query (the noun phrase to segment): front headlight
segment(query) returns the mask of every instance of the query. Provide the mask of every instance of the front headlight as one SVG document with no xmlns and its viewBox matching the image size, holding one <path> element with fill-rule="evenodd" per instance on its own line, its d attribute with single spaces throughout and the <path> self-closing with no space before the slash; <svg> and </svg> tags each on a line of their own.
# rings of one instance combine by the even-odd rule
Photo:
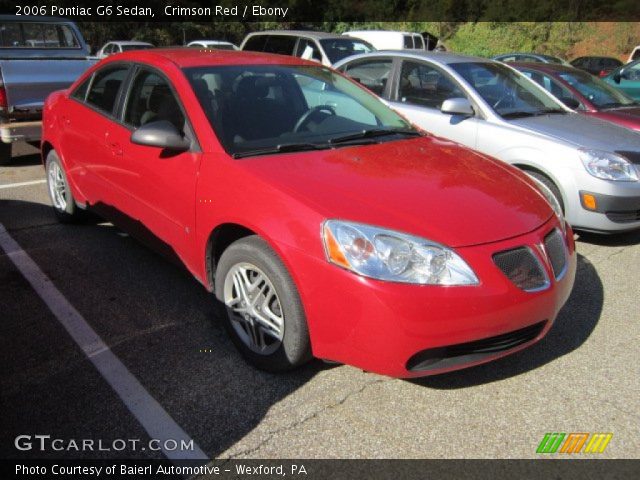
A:
<svg viewBox="0 0 640 480">
<path fill-rule="evenodd" d="M 579 155 L 587 171 L 593 176 L 601 179 L 617 181 L 638 181 L 638 173 L 634 165 L 623 157 L 614 153 L 596 150 L 580 149 Z"/>
<path fill-rule="evenodd" d="M 430 285 L 477 285 L 479 281 L 473 271 L 460 256 L 450 249 L 434 242 L 417 237 L 385 229 L 357 223 L 334 220 L 329 220 L 324 223 L 322 230 L 324 246 L 328 261 L 361 275 L 381 280 L 408 283 Z"/>
<path fill-rule="evenodd" d="M 558 200 L 551 190 L 541 181 L 537 178 L 529 174 L 529 178 L 533 180 L 536 184 L 539 190 L 543 195 L 546 199 L 552 208 L 558 219 L 562 227 L 562 231 L 566 231 L 564 215 L 562 207 Z"/>
</svg>

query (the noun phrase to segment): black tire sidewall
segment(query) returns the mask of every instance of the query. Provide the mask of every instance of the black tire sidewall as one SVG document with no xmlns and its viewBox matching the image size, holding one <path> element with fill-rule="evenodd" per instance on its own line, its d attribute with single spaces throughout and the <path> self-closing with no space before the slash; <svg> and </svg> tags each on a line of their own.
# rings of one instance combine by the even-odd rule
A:
<svg viewBox="0 0 640 480">
<path fill-rule="evenodd" d="M 217 266 L 215 278 L 215 294 L 220 304 L 220 310 L 223 314 L 224 324 L 234 344 L 245 358 L 253 365 L 263 370 L 274 372 L 290 370 L 305 363 L 311 359 L 311 353 L 308 329 L 304 310 L 296 287 L 286 268 L 275 252 L 268 245 L 265 241 L 256 236 L 249 236 L 241 239 L 230 245 L 223 253 Z M 235 264 L 245 262 L 255 265 L 269 278 L 277 293 L 285 318 L 283 341 L 279 348 L 270 355 L 261 355 L 249 349 L 239 337 L 233 326 L 224 304 L 224 280 L 229 271 Z"/>
<path fill-rule="evenodd" d="M 562 195 L 559 189 L 553 181 L 545 175 L 534 171 L 526 171 L 525 173 L 538 180 L 546 186 L 552 193 L 556 198 L 559 203 L 561 208 L 564 214 L 565 207 Z"/>
</svg>

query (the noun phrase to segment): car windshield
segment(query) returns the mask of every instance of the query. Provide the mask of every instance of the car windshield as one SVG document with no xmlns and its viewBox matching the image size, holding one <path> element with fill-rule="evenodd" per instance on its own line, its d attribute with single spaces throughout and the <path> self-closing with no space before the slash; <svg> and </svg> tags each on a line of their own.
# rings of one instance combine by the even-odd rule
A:
<svg viewBox="0 0 640 480">
<path fill-rule="evenodd" d="M 578 91 L 598 108 L 615 108 L 629 106 L 637 104 L 634 100 L 612 86 L 588 73 L 580 71 L 564 72 L 559 73 L 560 77 Z"/>
<path fill-rule="evenodd" d="M 566 111 L 561 104 L 543 91 L 532 81 L 525 76 L 500 63 L 494 62 L 466 62 L 450 64 L 450 67 L 463 77 L 494 110 L 499 115 L 505 118 L 513 118 L 554 113 L 565 113 Z"/>
<path fill-rule="evenodd" d="M 129 45 L 122 45 L 121 47 L 123 52 L 126 51 L 139 50 L 150 49 L 154 47 L 152 45 L 140 44 L 131 44 Z"/>
<path fill-rule="evenodd" d="M 319 149 L 347 145 L 395 140 L 420 134 L 405 120 L 370 93 L 332 70 L 320 66 L 251 65 L 188 67 L 185 72 L 213 128 L 227 152 L 237 157 L 286 151 Z"/>
<path fill-rule="evenodd" d="M 361 40 L 345 38 L 339 38 L 337 39 L 324 39 L 320 40 L 320 43 L 331 63 L 334 64 L 346 57 L 357 54 L 368 53 L 375 50 L 370 44 Z"/>
</svg>

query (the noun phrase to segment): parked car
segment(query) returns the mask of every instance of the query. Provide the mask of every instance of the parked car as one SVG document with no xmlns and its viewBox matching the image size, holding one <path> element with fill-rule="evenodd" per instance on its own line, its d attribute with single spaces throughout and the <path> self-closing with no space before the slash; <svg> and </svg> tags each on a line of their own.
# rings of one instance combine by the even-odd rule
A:
<svg viewBox="0 0 640 480">
<path fill-rule="evenodd" d="M 584 114 L 612 122 L 628 128 L 640 131 L 640 103 L 602 80 L 582 70 L 557 64 L 524 63 L 513 63 L 512 66 L 533 80 L 570 108 Z"/>
<path fill-rule="evenodd" d="M 627 61 L 627 63 L 630 63 L 637 60 L 640 60 L 640 45 L 634 48 Z"/>
<path fill-rule="evenodd" d="M 616 69 L 603 79 L 615 87 L 636 100 L 640 100 L 640 59 Z"/>
<path fill-rule="evenodd" d="M 369 43 L 362 40 L 342 37 L 323 32 L 305 31 L 264 31 L 247 34 L 241 45 L 241 50 L 290 55 L 322 63 L 323 65 L 330 66 L 342 59 L 358 53 L 365 53 L 375 50 Z"/>
<path fill-rule="evenodd" d="M 571 65 L 599 77 L 603 77 L 607 75 L 617 68 L 623 65 L 623 62 L 616 58 L 611 57 L 591 56 L 584 56 L 575 59 L 570 62 Z"/>
<path fill-rule="evenodd" d="M 494 56 L 492 59 L 496 61 L 507 62 L 537 62 L 541 63 L 564 64 L 568 65 L 570 64 L 561 58 L 549 55 L 532 53 L 522 53 L 514 52 L 516 53 L 511 53 Z"/>
<path fill-rule="evenodd" d="M 376 30 L 356 30 L 343 33 L 343 35 L 363 40 L 369 43 L 377 50 L 398 50 L 411 49 L 426 50 L 423 34 L 410 32 L 398 31 Z M 436 46 L 435 44 L 432 49 Z"/>
<path fill-rule="evenodd" d="M 202 48 L 220 50 L 239 50 L 239 47 L 232 43 L 227 41 L 215 40 L 199 40 L 195 41 L 192 41 L 187 44 L 188 47 L 198 48 Z"/>
<path fill-rule="evenodd" d="M 41 134 L 41 119 L 44 100 L 52 91 L 67 87 L 96 61 L 89 59 L 89 50 L 80 32 L 74 23 L 62 18 L 0 15 L 0 165 L 10 163 L 13 143 L 20 141 L 39 143 Z"/>
<path fill-rule="evenodd" d="M 127 51 L 136 50 L 141 50 L 154 48 L 153 44 L 147 42 L 135 41 L 112 41 L 107 43 L 97 52 L 96 56 L 101 59 L 113 54 L 120 53 Z"/>
<path fill-rule="evenodd" d="M 444 53 L 376 52 L 366 55 L 358 55 L 335 66 L 356 79 L 369 75 L 367 82 L 376 82 L 374 75 L 378 75 L 381 95 L 394 108 L 421 128 L 517 166 L 549 187 L 562 206 L 568 221 L 577 229 L 605 232 L 615 232 L 640 228 L 640 186 L 638 166 L 640 162 L 640 135 L 636 132 L 602 120 L 573 112 L 538 85 L 506 64 L 485 59 Z"/>
<path fill-rule="evenodd" d="M 573 287 L 577 259 L 571 227 L 564 222 L 552 194 L 515 169 L 447 141 L 424 135 L 361 86 L 325 66 L 291 57 L 226 51 L 216 55 L 181 49 L 132 52 L 101 62 L 67 90 L 55 93 L 46 101 L 43 152 L 53 210 L 63 222 L 76 220 L 84 208 L 108 205 L 159 238 L 218 299 L 229 335 L 241 353 L 257 367 L 279 372 L 302 364 L 312 356 L 355 365 L 369 371 L 400 377 L 428 375 L 486 362 L 529 346 L 546 334 Z"/>
</svg>

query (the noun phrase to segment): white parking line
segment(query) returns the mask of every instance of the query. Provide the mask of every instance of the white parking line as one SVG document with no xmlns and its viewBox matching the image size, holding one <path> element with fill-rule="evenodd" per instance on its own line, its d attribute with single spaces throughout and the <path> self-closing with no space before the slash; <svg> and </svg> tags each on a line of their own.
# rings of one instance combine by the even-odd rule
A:
<svg viewBox="0 0 640 480">
<path fill-rule="evenodd" d="M 42 179 L 40 180 L 28 181 L 9 184 L 0 184 L 0 189 L 3 189 L 14 188 L 33 185 L 46 183 L 46 179 Z"/>
<path fill-rule="evenodd" d="M 36 292 L 103 377 L 107 381 L 152 439 L 157 439 L 164 454 L 169 460 L 208 460 L 207 456 L 200 448 L 149 393 L 104 342 L 74 307 L 66 299 L 37 265 L 10 235 L 0 223 L 0 246 Z M 173 440 L 180 446 L 182 441 L 193 445 L 193 450 L 166 450 L 165 440 Z M 169 442 L 169 447 L 173 447 L 173 442 Z"/>
</svg>

